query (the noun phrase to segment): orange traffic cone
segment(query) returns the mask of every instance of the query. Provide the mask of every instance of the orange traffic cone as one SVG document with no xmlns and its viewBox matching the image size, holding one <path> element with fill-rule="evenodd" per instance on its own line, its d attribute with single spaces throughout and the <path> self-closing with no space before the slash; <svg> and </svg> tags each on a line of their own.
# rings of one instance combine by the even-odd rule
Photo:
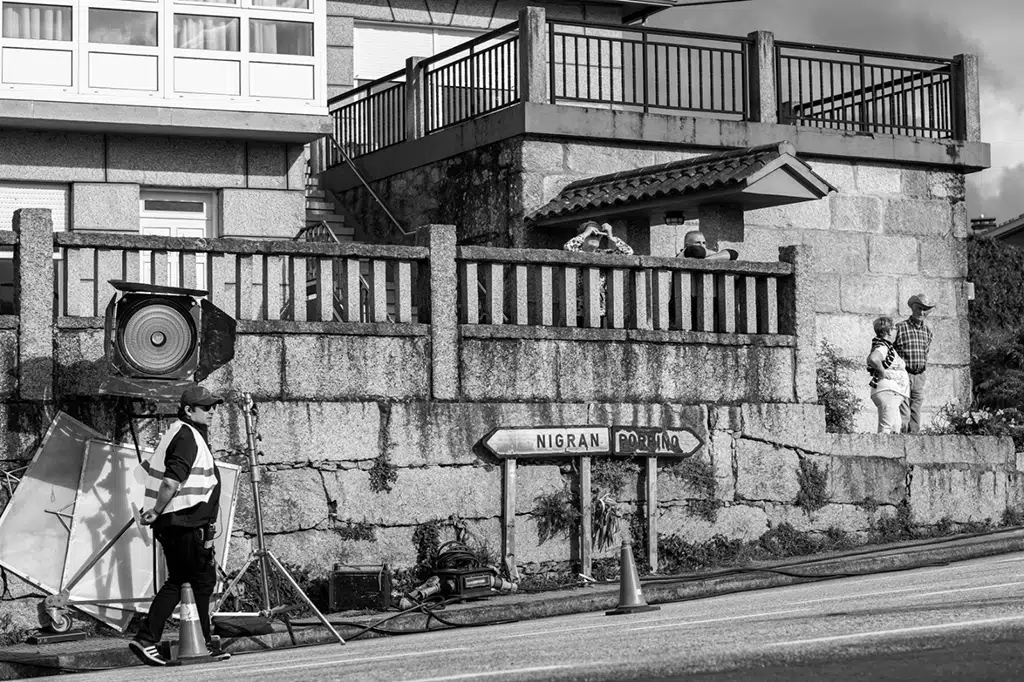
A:
<svg viewBox="0 0 1024 682">
<path fill-rule="evenodd" d="M 181 663 L 213 661 L 207 646 L 199 623 L 198 612 L 192 587 L 189 583 L 182 583 L 181 592 L 178 658 Z"/>
<path fill-rule="evenodd" d="M 617 615 L 659 610 L 660 607 L 647 605 L 643 597 L 638 574 L 630 545 L 624 540 L 621 547 L 620 564 L 620 593 L 619 604 L 616 609 L 606 612 L 606 615 Z"/>
</svg>

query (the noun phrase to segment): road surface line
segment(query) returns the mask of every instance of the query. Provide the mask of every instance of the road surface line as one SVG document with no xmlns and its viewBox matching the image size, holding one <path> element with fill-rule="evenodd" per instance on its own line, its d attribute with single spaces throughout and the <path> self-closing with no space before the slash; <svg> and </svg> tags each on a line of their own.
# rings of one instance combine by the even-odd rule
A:
<svg viewBox="0 0 1024 682">
<path fill-rule="evenodd" d="M 940 591 L 936 591 L 913 595 L 911 597 L 922 597 L 946 594 L 998 588 L 1003 587 L 1016 586 L 1024 584 L 1024 580 L 1015 582 L 964 588 L 958 588 Z"/>
<path fill-rule="evenodd" d="M 1020 557 L 1016 558 L 1006 559 L 996 561 L 993 563 L 1006 563 L 1019 562 L 1024 561 L 1024 557 Z"/>
<path fill-rule="evenodd" d="M 750 614 L 701 620 L 676 622 L 636 627 L 627 627 L 622 629 L 625 631 L 638 631 L 670 627 L 676 627 L 686 625 L 704 624 L 709 623 L 756 618 L 757 617 L 784 614 L 805 611 L 809 611 L 809 609 L 788 609 L 788 610 Z"/>
<path fill-rule="evenodd" d="M 329 665 L 344 664 L 368 661 L 374 661 L 415 656 L 422 656 L 434 654 L 469 650 L 468 646 L 453 648 L 419 651 L 415 651 L 404 653 L 367 656 L 359 658 L 334 657 L 313 662 L 274 667 L 266 667 L 266 663 L 257 663 L 245 664 L 240 666 L 234 665 L 223 670 L 232 673 L 243 671 L 273 672 L 299 669 Z"/>
<path fill-rule="evenodd" d="M 407 682 L 442 682 L 455 680 L 472 679 L 477 679 L 502 675 L 510 675 L 551 671 L 569 668 L 573 668 L 573 665 L 555 665 L 551 666 L 542 666 L 527 668 L 519 668 L 494 671 L 461 674 L 448 676 L 427 678 L 418 678 Z"/>
<path fill-rule="evenodd" d="M 907 633 L 935 630 L 951 629 L 1004 622 L 1024 620 L 1024 615 L 1019 615 L 971 621 L 964 621 L 934 625 L 920 626 L 898 629 L 874 631 L 800 640 L 771 643 L 767 646 L 784 646 L 827 642 L 834 641 L 881 636 L 896 635 Z"/>
<path fill-rule="evenodd" d="M 848 599 L 854 599 L 862 597 L 869 597 L 920 590 L 926 588 L 916 587 L 911 588 L 905 588 L 890 590 L 868 593 L 859 593 L 808 600 L 792 602 L 792 604 L 807 604 L 832 601 Z"/>
</svg>

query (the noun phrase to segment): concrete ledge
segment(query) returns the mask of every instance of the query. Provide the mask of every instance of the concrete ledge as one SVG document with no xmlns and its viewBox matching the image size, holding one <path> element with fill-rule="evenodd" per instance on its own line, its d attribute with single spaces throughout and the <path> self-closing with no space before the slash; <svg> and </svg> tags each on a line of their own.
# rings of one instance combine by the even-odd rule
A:
<svg viewBox="0 0 1024 682">
<path fill-rule="evenodd" d="M 415 323 L 366 323 L 344 322 L 318 322 L 314 321 L 300 322 L 284 320 L 258 321 L 241 320 L 237 321 L 237 333 L 257 335 L 270 334 L 289 334 L 341 336 L 421 337 L 429 336 L 430 325 Z"/>
<path fill-rule="evenodd" d="M 493 339 L 528 339 L 541 340 L 638 342 L 701 345 L 778 347 L 795 347 L 796 337 L 789 335 L 733 334 L 702 332 L 651 330 L 602 329 L 591 328 L 500 325 L 478 325 L 464 324 L 459 326 L 462 338 Z"/>
<path fill-rule="evenodd" d="M 216 108 L 206 109 L 179 107 L 171 100 L 156 100 L 151 104 L 119 104 L 19 99 L 5 98 L 0 116 L 0 127 L 106 133 L 177 135 L 290 142 L 308 142 L 331 133 L 332 122 L 325 108 L 309 107 L 309 113 L 258 112 L 226 110 L 220 102 Z"/>
<path fill-rule="evenodd" d="M 903 137 L 893 135 L 852 133 L 798 126 L 631 112 L 550 104 L 520 103 L 419 139 L 412 140 L 359 158 L 362 175 L 370 182 L 461 154 L 470 150 L 519 136 L 570 138 L 605 144 L 645 145 L 712 151 L 761 145 L 787 140 L 793 143 L 802 157 L 869 161 L 879 163 L 916 164 L 972 172 L 991 166 L 990 146 L 986 143 Z M 342 192 L 358 185 L 359 181 L 348 167 L 336 166 L 326 172 L 325 183 L 335 191 Z"/>
</svg>

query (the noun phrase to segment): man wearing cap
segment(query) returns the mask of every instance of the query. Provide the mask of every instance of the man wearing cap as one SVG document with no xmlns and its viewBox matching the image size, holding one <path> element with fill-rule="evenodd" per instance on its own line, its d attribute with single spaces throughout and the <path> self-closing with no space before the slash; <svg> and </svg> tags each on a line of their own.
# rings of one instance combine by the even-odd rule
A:
<svg viewBox="0 0 1024 682">
<path fill-rule="evenodd" d="M 163 548 L 168 575 L 167 580 L 154 598 L 140 631 L 128 646 L 144 664 L 156 666 L 168 665 L 157 649 L 166 622 L 180 601 L 182 583 L 189 583 L 193 589 L 200 625 L 206 641 L 210 643 L 210 625 L 209 604 L 217 578 L 213 547 L 214 527 L 219 507 L 220 489 L 220 473 L 209 447 L 208 429 L 213 410 L 224 401 L 196 383 L 182 393 L 176 420 L 163 435 L 152 458 L 141 464 L 147 475 L 146 498 L 141 516 L 141 523 L 152 526 L 154 535 Z"/>
<path fill-rule="evenodd" d="M 928 353 L 933 336 L 932 331 L 925 322 L 926 317 L 934 306 L 925 294 L 917 294 L 910 297 L 907 302 L 912 315 L 907 319 L 895 325 L 895 339 L 892 346 L 906 363 L 906 368 L 910 381 L 910 398 L 901 405 L 902 432 L 916 434 L 920 428 L 920 414 L 926 382 L 925 373 Z"/>
</svg>

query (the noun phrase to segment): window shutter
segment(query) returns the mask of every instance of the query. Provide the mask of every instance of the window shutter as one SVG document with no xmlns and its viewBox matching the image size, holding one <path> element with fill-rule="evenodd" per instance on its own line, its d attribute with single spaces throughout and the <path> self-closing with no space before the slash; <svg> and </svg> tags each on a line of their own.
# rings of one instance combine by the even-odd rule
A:
<svg viewBox="0 0 1024 682">
<path fill-rule="evenodd" d="M 13 218 L 15 210 L 27 208 L 42 208 L 51 210 L 54 231 L 67 231 L 69 187 L 65 185 L 34 183 L 0 183 L 0 229 L 11 230 L 13 226 Z"/>
</svg>

